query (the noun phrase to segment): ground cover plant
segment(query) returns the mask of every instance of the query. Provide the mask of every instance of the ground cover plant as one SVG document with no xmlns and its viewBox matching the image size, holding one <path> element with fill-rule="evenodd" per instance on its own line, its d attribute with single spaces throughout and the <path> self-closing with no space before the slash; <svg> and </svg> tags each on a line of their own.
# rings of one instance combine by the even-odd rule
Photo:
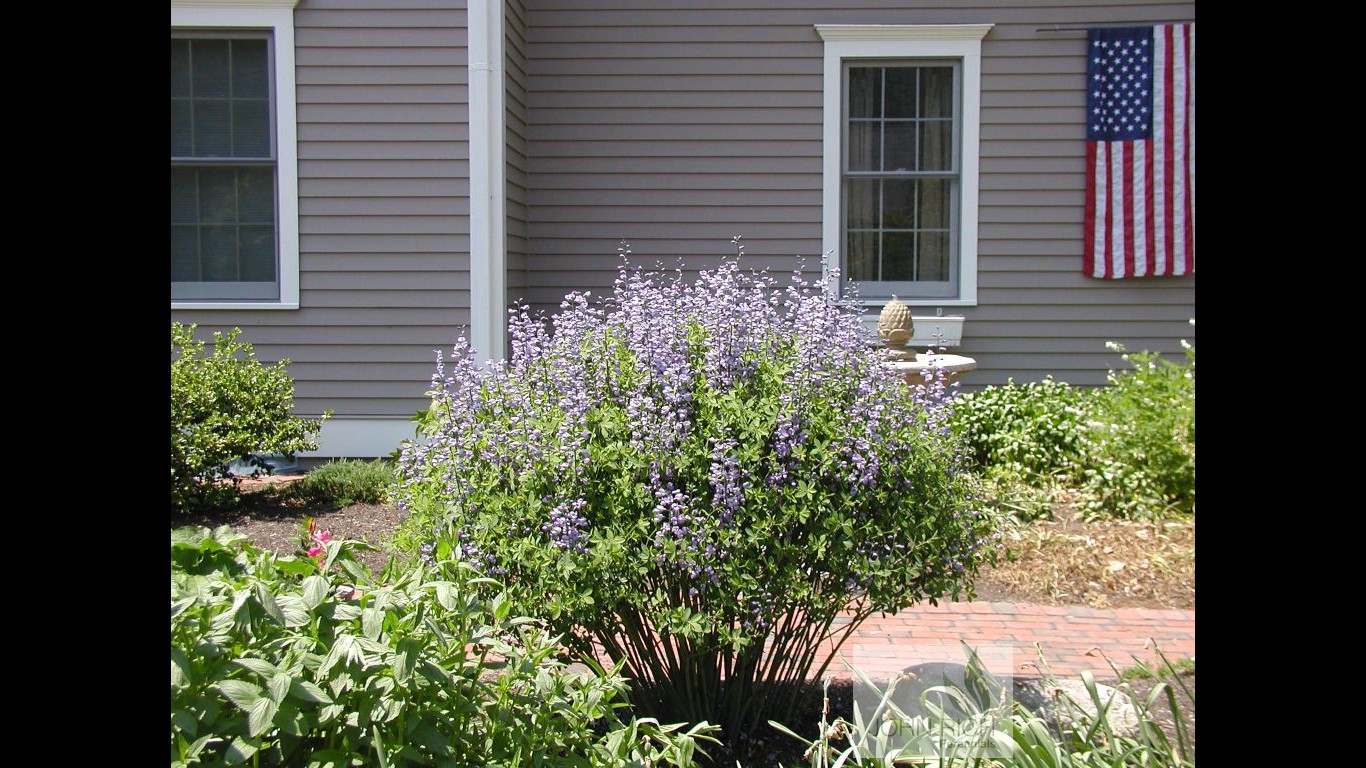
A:
<svg viewBox="0 0 1366 768">
<path fill-rule="evenodd" d="M 231 530 L 184 527 L 171 532 L 171 765 L 378 766 L 583 766 L 692 765 L 699 746 L 710 743 L 712 727 L 669 725 L 631 716 L 625 704 L 626 685 L 617 670 L 571 670 L 560 658 L 557 640 L 534 619 L 514 615 L 506 597 L 478 598 L 475 577 L 468 567 L 450 560 L 384 572 L 377 580 L 353 557 L 359 543 L 336 538 L 314 524 L 307 532 L 305 555 L 282 555 L 257 549 Z"/>
<path fill-rule="evenodd" d="M 1089 516 L 1131 519 L 1193 515 L 1195 507 L 1195 348 L 1183 339 L 1186 361 L 1175 362 L 1148 351 L 1130 352 L 1118 343 L 1109 343 L 1127 367 L 1109 371 L 1106 386 L 1090 389 L 1076 388 L 1047 376 L 1041 381 L 990 386 L 957 397 L 951 421 L 976 472 L 985 478 L 995 505 L 1026 518 L 1049 509 L 1046 493 L 1064 488 L 1075 492 L 1069 501 Z"/>
<path fill-rule="evenodd" d="M 719 722 L 730 739 L 754 733 L 772 716 L 784 716 L 831 659 L 821 645 L 840 617 L 836 645 L 874 611 L 894 612 L 917 601 L 970 594 L 972 576 L 999 551 L 996 522 L 968 499 L 972 483 L 958 463 L 942 385 L 911 390 L 866 340 L 853 305 L 831 297 L 828 284 L 749 273 L 730 260 L 688 281 L 679 274 L 623 269 L 606 301 L 571 293 L 548 324 L 520 309 L 511 318 L 512 355 L 507 362 L 478 367 L 463 340 L 438 366 L 420 439 L 403 449 L 399 500 L 409 515 L 407 539 L 427 556 L 458 557 L 506 585 L 519 611 L 536 611 L 581 654 L 603 649 L 633 680 L 632 700 L 642 712 L 669 720 Z"/>
</svg>

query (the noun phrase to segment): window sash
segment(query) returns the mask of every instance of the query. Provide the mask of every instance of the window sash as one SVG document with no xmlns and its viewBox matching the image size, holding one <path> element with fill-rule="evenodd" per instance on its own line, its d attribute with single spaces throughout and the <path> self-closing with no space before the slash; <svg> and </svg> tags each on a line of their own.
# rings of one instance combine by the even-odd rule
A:
<svg viewBox="0 0 1366 768">
<path fill-rule="evenodd" d="M 857 287 L 861 297 L 955 298 L 960 284 L 959 231 L 962 80 L 961 64 L 956 60 L 844 59 L 841 69 L 841 128 L 840 243 L 843 280 Z M 915 190 L 911 207 L 889 208 L 886 191 L 892 184 Z M 926 72 L 948 77 L 947 92 L 928 93 Z M 868 215 L 866 195 L 855 192 L 876 189 L 871 220 Z M 913 87 L 908 88 L 908 72 L 916 72 Z M 869 73 L 876 73 L 875 88 L 870 88 Z M 934 221 L 922 221 L 929 212 Z M 914 104 L 905 104 L 907 95 Z"/>
<path fill-rule="evenodd" d="M 184 71 L 172 70 L 172 301 L 272 301 L 281 299 L 281 269 L 277 158 L 277 125 L 273 39 L 269 32 L 250 30 L 172 30 L 172 41 L 186 40 Z M 205 209 L 201 171 L 222 180 L 224 172 L 233 172 L 231 190 L 219 189 L 214 207 Z M 196 42 L 210 43 L 216 41 L 227 43 L 218 62 L 206 55 L 204 69 L 196 70 Z M 222 120 L 204 126 L 195 122 L 197 109 L 221 109 Z M 239 59 L 248 40 L 266 43 L 251 52 L 251 60 Z M 185 173 L 192 172 L 193 201 L 177 200 L 186 195 Z M 251 178 L 269 178 L 268 190 L 250 189 Z M 269 244 L 268 266 L 263 260 L 265 244 Z M 192 202 L 193 211 L 186 215 L 186 202 Z M 250 173 L 268 168 L 270 174 Z M 205 71 L 215 64 L 220 72 Z M 206 135 L 217 141 L 200 141 Z M 189 279 L 191 272 L 201 279 Z"/>
</svg>

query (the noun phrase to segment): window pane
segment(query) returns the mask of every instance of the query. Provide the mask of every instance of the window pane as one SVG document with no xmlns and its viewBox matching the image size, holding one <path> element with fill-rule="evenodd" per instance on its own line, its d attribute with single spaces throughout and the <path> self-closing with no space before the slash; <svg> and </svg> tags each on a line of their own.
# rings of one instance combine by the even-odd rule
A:
<svg viewBox="0 0 1366 768">
<path fill-rule="evenodd" d="M 919 272 L 918 279 L 922 281 L 946 281 L 950 279 L 948 267 L 949 263 L 949 242 L 947 233 L 923 232 L 917 236 L 919 247 L 918 252 Z"/>
<path fill-rule="evenodd" d="M 847 279 L 854 281 L 869 281 L 878 279 L 877 264 L 877 254 L 878 232 L 849 232 L 847 239 L 847 252 L 846 257 Z"/>
<path fill-rule="evenodd" d="M 237 172 L 238 220 L 243 223 L 266 224 L 274 225 L 274 174 L 270 168 L 244 168 Z"/>
<path fill-rule="evenodd" d="M 237 40 L 232 43 L 232 95 L 237 98 L 269 98 L 269 88 L 268 45 L 265 40 Z"/>
<path fill-rule="evenodd" d="M 234 100 L 233 105 L 233 120 L 232 131 L 233 139 L 232 156 L 265 158 L 271 156 L 269 116 L 269 102 L 264 100 Z"/>
<path fill-rule="evenodd" d="M 924 229 L 936 229 L 948 231 L 950 224 L 950 203 L 951 181 L 939 179 L 919 180 L 918 220 L 917 227 Z"/>
<path fill-rule="evenodd" d="M 917 184 L 916 180 L 885 180 L 883 184 L 883 210 L 882 227 L 886 229 L 910 229 L 916 227 L 915 212 L 915 201 Z"/>
<path fill-rule="evenodd" d="M 218 281 L 238 281 L 237 254 L 237 238 L 235 226 L 205 226 L 200 229 L 202 250 L 202 273 L 201 280 L 213 282 Z"/>
<path fill-rule="evenodd" d="M 908 281 L 914 279 L 914 233 L 903 233 L 885 232 L 883 236 L 882 269 L 881 279 L 885 281 Z"/>
<path fill-rule="evenodd" d="M 226 99 L 195 99 L 194 104 L 194 157 L 231 157 L 230 102 Z"/>
<path fill-rule="evenodd" d="M 171 223 L 197 224 L 197 187 L 196 175 L 194 170 L 171 168 Z"/>
<path fill-rule="evenodd" d="M 241 280 L 249 282 L 272 282 L 275 278 L 275 253 L 274 226 L 240 226 L 240 254 Z"/>
<path fill-rule="evenodd" d="M 181 39 L 171 39 L 171 97 L 187 97 L 191 95 L 190 84 L 190 54 L 189 49 L 190 41 Z"/>
<path fill-rule="evenodd" d="M 229 49 L 230 40 L 198 39 L 192 41 L 191 64 L 193 92 L 196 97 L 226 97 L 230 96 Z"/>
<path fill-rule="evenodd" d="M 198 257 L 198 228 L 191 225 L 171 225 L 171 282 L 187 282 L 199 280 Z"/>
<path fill-rule="evenodd" d="M 884 150 L 885 154 L 884 171 L 913 171 L 918 169 L 916 162 L 916 123 L 909 121 L 885 123 L 885 131 Z"/>
<path fill-rule="evenodd" d="M 849 69 L 849 101 L 848 118 L 881 117 L 881 68 L 855 67 Z"/>
<path fill-rule="evenodd" d="M 848 181 L 847 229 L 865 229 L 876 228 L 879 224 L 878 218 L 879 198 L 879 181 L 872 179 L 852 179 Z"/>
<path fill-rule="evenodd" d="M 906 67 L 898 67 L 885 69 L 886 87 L 885 117 L 912 118 L 917 117 L 917 78 L 918 68 Z"/>
<path fill-rule="evenodd" d="M 235 224 L 238 216 L 237 211 L 236 173 L 234 169 L 201 169 L 197 171 L 199 178 L 199 220 L 203 223 L 226 223 Z"/>
<path fill-rule="evenodd" d="M 919 71 L 921 75 L 920 108 L 920 118 L 953 118 L 953 67 L 922 67 Z"/>
<path fill-rule="evenodd" d="M 920 123 L 920 169 L 928 171 L 953 170 L 952 156 L 953 136 L 953 124 L 951 120 L 936 120 Z"/>
<path fill-rule="evenodd" d="M 875 171 L 881 169 L 880 162 L 881 154 L 880 123 L 867 121 L 850 122 L 848 133 L 848 169 L 852 171 Z"/>
<path fill-rule="evenodd" d="M 193 154 L 191 103 L 188 99 L 171 99 L 171 157 L 187 157 Z"/>
</svg>

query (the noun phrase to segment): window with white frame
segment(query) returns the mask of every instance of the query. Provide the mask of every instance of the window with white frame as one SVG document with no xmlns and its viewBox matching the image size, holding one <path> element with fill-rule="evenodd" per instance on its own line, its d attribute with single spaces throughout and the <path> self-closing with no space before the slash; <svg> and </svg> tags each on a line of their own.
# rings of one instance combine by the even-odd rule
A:
<svg viewBox="0 0 1366 768">
<path fill-rule="evenodd" d="M 298 307 L 298 253 L 296 140 L 293 60 L 293 0 L 265 0 L 256 7 L 231 6 L 200 0 L 172 5 L 171 58 L 171 308 L 243 308 L 292 309 Z"/>
<path fill-rule="evenodd" d="M 868 304 L 884 303 L 893 294 L 909 305 L 971 305 L 976 303 L 977 192 L 980 85 L 980 41 L 991 25 L 817 25 L 825 44 L 824 251 L 837 259 L 844 286 L 854 288 Z"/>
</svg>

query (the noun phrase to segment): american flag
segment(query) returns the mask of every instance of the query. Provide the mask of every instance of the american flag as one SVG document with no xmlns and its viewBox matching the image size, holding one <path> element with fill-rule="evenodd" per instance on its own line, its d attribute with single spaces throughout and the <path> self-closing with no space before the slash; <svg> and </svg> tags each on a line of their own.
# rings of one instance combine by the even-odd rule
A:
<svg viewBox="0 0 1366 768">
<path fill-rule="evenodd" d="M 1194 268 L 1195 190 L 1195 24 L 1088 29 L 1087 164 L 1083 273 L 1098 278 L 1193 274 Z"/>
</svg>

